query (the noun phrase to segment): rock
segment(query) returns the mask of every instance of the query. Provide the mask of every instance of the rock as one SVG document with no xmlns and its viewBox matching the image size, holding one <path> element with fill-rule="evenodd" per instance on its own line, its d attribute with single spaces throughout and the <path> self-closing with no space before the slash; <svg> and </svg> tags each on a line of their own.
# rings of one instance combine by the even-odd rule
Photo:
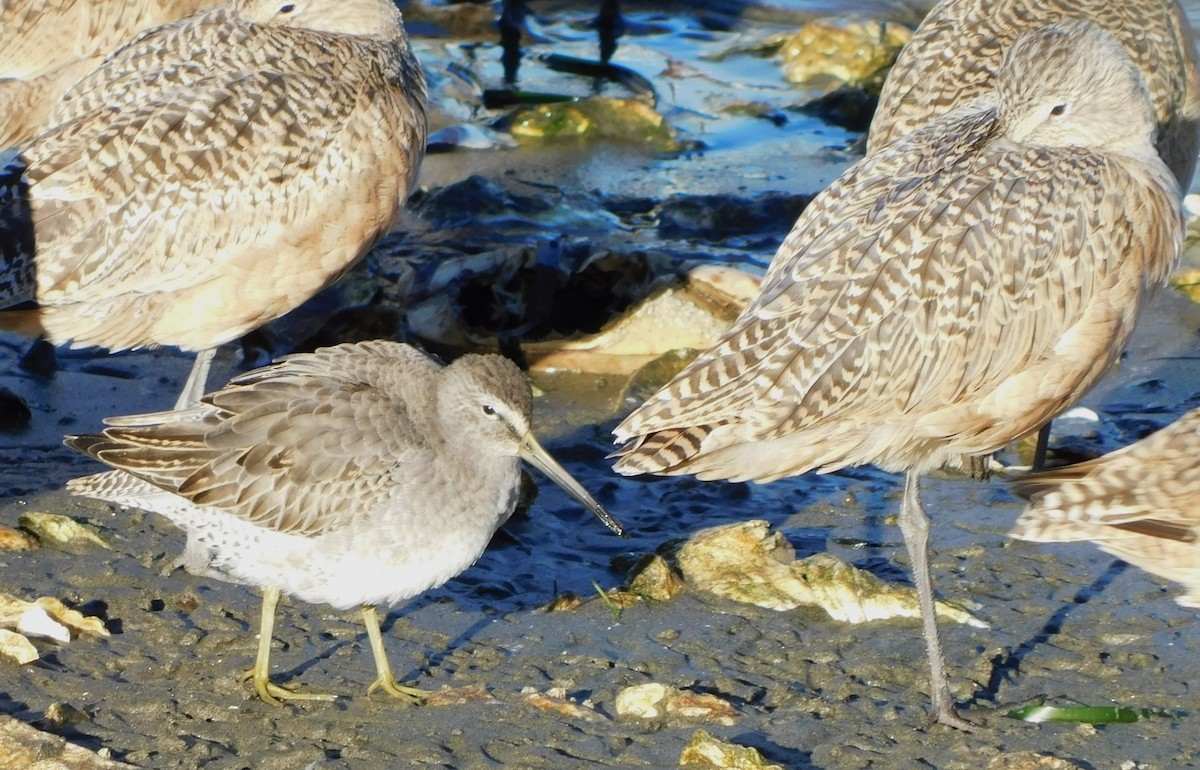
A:
<svg viewBox="0 0 1200 770">
<path fill-rule="evenodd" d="M 703 730 L 698 730 L 692 737 L 681 753 L 679 762 L 681 767 L 690 768 L 741 770 L 787 770 L 782 766 L 767 762 L 756 749 L 745 747 L 718 739 Z"/>
<path fill-rule="evenodd" d="M 56 733 L 60 733 L 70 730 L 77 730 L 81 726 L 91 722 L 91 717 L 85 712 L 78 708 L 67 703 L 52 703 L 47 707 L 44 717 L 35 724 L 41 729 Z"/>
<path fill-rule="evenodd" d="M 646 145 L 658 152 L 669 153 L 679 151 L 680 145 L 675 131 L 651 105 L 639 99 L 621 99 L 606 97 L 590 97 L 582 100 L 558 102 L 520 109 L 513 113 L 507 122 L 510 131 L 519 143 L 540 142 L 548 140 L 578 138 L 597 139 Z"/>
<path fill-rule="evenodd" d="M 847 83 L 878 94 L 887 73 L 902 48 L 912 37 L 911 31 L 902 25 L 891 22 L 859 21 L 844 19 L 817 19 L 806 24 L 797 32 L 784 38 L 780 50 L 785 77 L 788 81 L 827 93 Z"/>
<path fill-rule="evenodd" d="M 110 546 L 102 539 L 94 528 L 64 515 L 41 512 L 25 512 L 19 516 L 19 526 L 34 535 L 41 543 L 65 548 L 65 550 L 75 550 L 87 544 L 95 544 L 111 551 Z"/>
<path fill-rule="evenodd" d="M 6 387 L 0 387 L 0 431 L 8 433 L 18 433 L 26 430 L 29 426 L 32 416 L 31 410 L 23 398 Z"/>
<path fill-rule="evenodd" d="M 482 703 L 497 704 L 501 702 L 481 687 L 473 686 L 454 687 L 444 686 L 436 690 L 430 691 L 423 705 L 427 707 L 449 707 L 458 706 L 468 703 Z"/>
<path fill-rule="evenodd" d="M 780 611 L 793 609 L 802 605 L 819 606 L 836 620 L 853 623 L 896 617 L 920 617 L 915 589 L 891 584 L 843 562 L 830 554 L 819 554 L 797 561 L 794 549 L 780 533 L 769 533 L 769 523 L 760 519 L 700 530 L 678 549 L 676 561 L 687 584 L 722 597 Z M 939 601 L 937 607 L 940 617 L 981 628 L 988 626 L 962 608 Z"/>
<path fill-rule="evenodd" d="M 1200 268 L 1187 268 L 1178 271 L 1172 274 L 1169 279 L 1170 285 L 1184 294 L 1194 302 L 1200 303 Z"/>
<path fill-rule="evenodd" d="M 409 329 L 417 337 L 438 350 L 495 350 L 500 341 L 552 338 L 560 341 L 545 343 L 551 350 L 564 339 L 595 333 L 648 292 L 647 288 L 671 267 L 667 257 L 639 252 L 624 254 L 592 249 L 587 241 L 541 241 L 536 245 L 491 249 L 480 253 L 446 257 L 419 274 L 405 297 Z"/>
<path fill-rule="evenodd" d="M 132 769 L 134 766 L 113 761 L 74 745 L 56 736 L 41 732 L 32 727 L 7 716 L 0 716 L 0 770 L 113 770 Z"/>
<path fill-rule="evenodd" d="M 783 240 L 800 214 L 813 196 L 775 192 L 749 198 L 727 195 L 673 195 L 661 204 L 658 211 L 658 231 L 665 237 L 723 241 L 737 236 L 758 235 L 769 236 L 774 243 Z"/>
<path fill-rule="evenodd" d="M 1055 757 L 1051 755 L 1028 751 L 1001 754 L 993 758 L 987 765 L 987 770 L 1084 770 L 1084 766 L 1071 761 Z"/>
<path fill-rule="evenodd" d="M 736 724 L 739 714 L 730 703 L 714 695 L 693 692 L 654 682 L 625 688 L 616 696 L 615 707 L 619 716 L 673 724 L 703 722 L 731 725 Z"/>
<path fill-rule="evenodd" d="M 585 371 L 600 374 L 616 374 L 629 375 L 665 355 L 680 350 L 699 351 L 710 347 L 727 328 L 757 289 L 757 281 L 754 276 L 731 268 L 708 266 L 691 271 L 682 284 L 673 284 L 662 288 L 607 325 L 599 333 L 571 340 L 530 343 L 521 346 L 532 371 Z"/>
<path fill-rule="evenodd" d="M 21 663 L 31 662 L 39 657 L 36 650 L 27 638 L 42 638 L 65 644 L 71 640 L 72 632 L 100 636 L 110 636 L 100 618 L 86 616 L 65 606 L 60 600 L 50 597 L 42 597 L 32 603 L 0 592 L 0 629 L 5 634 L 2 652 Z"/>
<path fill-rule="evenodd" d="M 39 547 L 39 543 L 33 536 L 20 530 L 0 525 L 0 550 L 9 551 L 22 551 L 33 550 Z"/>
<path fill-rule="evenodd" d="M 563 688 L 553 688 L 542 693 L 533 688 L 524 688 L 521 694 L 522 701 L 540 710 L 559 714 L 575 720 L 592 721 L 606 721 L 605 717 L 598 712 L 586 701 L 580 704 L 568 699 Z"/>
<path fill-rule="evenodd" d="M 893 22 L 861 21 L 846 19 L 818 19 L 808 23 L 797 32 L 783 37 L 779 48 L 785 79 L 801 87 L 803 94 L 802 111 L 852 131 L 866 131 L 873 116 L 883 82 L 899 52 L 913 35 L 908 28 Z"/>
<path fill-rule="evenodd" d="M 668 601 L 683 591 L 685 586 L 683 581 L 663 557 L 656 554 L 644 559 L 635 565 L 629 587 L 629 592 L 654 601 Z"/>
<path fill-rule="evenodd" d="M 19 665 L 24 665 L 39 660 L 39 653 L 32 643 L 23 635 L 11 630 L 0 628 L 0 654 L 14 661 Z M 0 748 L 4 744 L 0 740 Z"/>
<path fill-rule="evenodd" d="M 557 595 L 541 609 L 546 612 L 559 612 L 572 611 L 582 606 L 585 602 L 584 598 L 573 592 L 568 592 Z"/>
</svg>

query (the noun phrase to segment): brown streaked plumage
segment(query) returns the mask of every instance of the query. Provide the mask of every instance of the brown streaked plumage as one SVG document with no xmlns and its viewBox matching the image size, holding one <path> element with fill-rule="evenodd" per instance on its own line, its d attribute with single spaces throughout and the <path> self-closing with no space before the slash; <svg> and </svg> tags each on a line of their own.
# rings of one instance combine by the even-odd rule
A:
<svg viewBox="0 0 1200 770">
<path fill-rule="evenodd" d="M 499 356 L 466 355 L 444 368 L 407 344 L 373 341 L 320 349 L 244 374 L 190 409 L 106 420 L 103 435 L 68 436 L 66 444 L 117 469 L 68 482 L 73 493 L 160 513 L 188 533 L 189 569 L 264 589 L 260 645 L 253 676 L 259 695 L 268 702 L 300 697 L 269 682 L 269 648 L 275 605 L 281 592 L 314 603 L 328 603 L 341 610 L 361 605 L 379 675 L 373 685 L 406 700 L 420 700 L 423 692 L 395 684 L 380 637 L 375 605 L 405 600 L 440 585 L 472 565 L 517 505 L 521 458 L 534 464 L 620 535 L 622 527 L 547 454 L 531 433 L 531 394 L 528 380 L 513 363 Z"/>
<path fill-rule="evenodd" d="M 943 0 L 931 9 L 898 59 L 884 85 L 866 142 L 871 152 L 953 108 L 990 91 L 1003 50 L 1022 33 L 1065 18 L 1088 18 L 1116 37 L 1137 67 L 1148 91 L 1157 119 L 1156 148 L 1185 193 L 1191 182 L 1200 146 L 1200 80 L 1192 32 L 1183 9 L 1176 0 Z M 1034 470 L 1043 466 L 1049 431 L 1048 423 L 1041 430 L 1033 462 Z M 970 463 L 975 474 L 978 462 Z"/>
<path fill-rule="evenodd" d="M 953 456 L 987 454 L 1056 414 L 1093 386 L 1126 343 L 1149 283 L 1162 282 L 1180 249 L 1183 228 L 1176 182 L 1153 148 L 1154 113 L 1135 69 L 1112 37 L 1089 22 L 1070 20 L 1023 37 L 1006 52 L 998 71 L 996 96 L 949 113 L 860 161 L 812 201 L 778 251 L 757 296 L 720 340 L 617 427 L 619 473 L 696 474 L 700 479 L 768 480 L 868 463 L 907 474 L 900 522 L 922 606 L 936 717 L 961 728 L 944 672 L 927 563 L 928 519 L 920 507 L 918 478 Z"/>
<path fill-rule="evenodd" d="M 1183 8 L 1174 0 L 941 0 L 928 14 L 888 75 L 868 135 L 868 151 L 876 150 L 959 105 L 989 91 L 1004 50 L 1023 33 L 1066 18 L 1089 18 L 1116 38 L 1137 67 L 1145 83 L 1157 117 L 1157 150 L 1185 192 L 1191 181 L 1200 145 L 1200 80 L 1192 32 Z"/>
<path fill-rule="evenodd" d="M 1187 592 L 1176 599 L 1181 606 L 1200 607 L 1200 411 L 1195 409 L 1159 431 L 1131 445 L 1094 460 L 1021 478 L 1014 487 L 1018 493 L 1031 499 L 1031 504 L 1018 520 L 1010 535 L 1015 538 L 1039 542 L 1094 541 L 1101 549 L 1151 573 L 1181 583 Z"/>
<path fill-rule="evenodd" d="M 224 0 L 0 0 L 0 76 L 0 149 L 22 144 L 47 126 L 46 122 L 53 106 L 78 79 L 97 67 L 107 55 L 142 31 L 220 4 Z"/>
<path fill-rule="evenodd" d="M 242 0 L 150 31 L 119 50 L 67 94 L 54 111 L 56 126 L 38 135 L 23 150 L 37 252 L 10 259 L 8 273 L 31 278 L 3 287 L 0 308 L 35 301 L 37 308 L 0 312 L 0 326 L 44 335 L 53 342 L 100 346 L 116 350 L 162 345 L 203 352 L 197 365 L 207 365 L 212 349 L 294 308 L 341 275 L 394 225 L 415 180 L 426 142 L 425 82 L 402 27 L 400 15 L 390 0 Z M 196 399 L 205 385 L 197 370 L 180 403 Z"/>
</svg>

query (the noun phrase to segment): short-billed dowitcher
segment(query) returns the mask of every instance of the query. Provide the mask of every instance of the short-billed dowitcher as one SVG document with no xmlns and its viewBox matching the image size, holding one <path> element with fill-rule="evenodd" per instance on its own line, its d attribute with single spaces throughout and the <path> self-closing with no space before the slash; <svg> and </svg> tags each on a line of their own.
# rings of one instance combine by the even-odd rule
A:
<svg viewBox="0 0 1200 770">
<path fill-rule="evenodd" d="M 198 399 L 214 348 L 294 308 L 341 275 L 395 224 L 415 180 L 426 142 L 425 81 L 405 35 L 399 12 L 390 0 L 237 0 L 233 4 L 154 29 L 119 50 L 69 92 L 54 110 L 55 125 L 23 147 L 36 250 L 13 259 L 6 270 L 19 279 L 0 284 L 0 307 L 22 306 L 0 313 L 0 326 L 79 346 L 96 345 L 116 350 L 165 345 L 201 352 L 179 405 Z"/>
<path fill-rule="evenodd" d="M 0 0 L 0 38 L 5 42 L 0 48 L 0 116 L 0 149 L 22 144 L 45 127 L 51 108 L 80 77 L 96 68 L 107 55 L 142 31 L 220 4 L 222 0 L 12 0 Z"/>
<path fill-rule="evenodd" d="M 700 479 L 765 480 L 866 464 L 906 474 L 900 522 L 922 608 L 935 718 L 947 724 L 967 727 L 954 710 L 938 638 L 927 558 L 928 519 L 920 506 L 918 477 L 954 456 L 987 454 L 1049 419 L 1089 390 L 1123 348 L 1139 311 L 1147 280 L 1161 283 L 1180 249 L 1183 229 L 1176 182 L 1155 151 L 1153 111 L 1135 67 L 1110 35 L 1091 23 L 1074 19 L 1025 35 L 1006 51 L 997 72 L 995 97 L 956 110 L 861 160 L 812 201 L 776 254 L 757 296 L 720 340 L 617 427 L 619 473 L 696 474 Z"/>
<path fill-rule="evenodd" d="M 927 15 L 889 74 L 870 128 L 868 147 L 871 152 L 992 88 L 1002 52 L 1021 34 L 1066 18 L 1089 18 L 1115 37 L 1136 65 L 1149 92 L 1157 120 L 1159 153 L 1185 192 L 1191 181 L 1200 145 L 1200 79 L 1192 33 L 1182 7 L 1174 0 L 941 0 Z"/>
<path fill-rule="evenodd" d="M 274 609 L 281 593 L 342 609 L 360 605 L 379 674 L 371 687 L 413 702 L 424 692 L 395 683 L 383 646 L 375 606 L 405 600 L 442 584 L 474 563 L 517 505 L 521 457 L 536 466 L 619 534 L 623 529 L 540 445 L 531 433 L 531 390 L 527 378 L 508 360 L 496 355 L 467 355 L 443 367 L 415 349 L 397 342 L 375 341 L 318 349 L 239 376 L 190 409 L 110 419 L 102 435 L 68 436 L 66 444 L 118 469 L 70 481 L 73 493 L 160 513 L 188 533 L 191 568 L 263 589 L 261 632 L 253 679 L 262 700 L 326 697 L 294 694 L 268 681 Z"/>
<path fill-rule="evenodd" d="M 1200 607 L 1200 462 L 1200 410 L 1193 410 L 1172 424 L 1127 447 L 1091 461 L 1021 478 L 1016 485 L 1017 492 L 1033 500 L 1009 535 L 1016 538 L 1039 542 L 1093 541 L 1105 551 L 1147 571 L 1183 584 L 1188 591 L 1176 599 L 1183 606 Z"/>
</svg>

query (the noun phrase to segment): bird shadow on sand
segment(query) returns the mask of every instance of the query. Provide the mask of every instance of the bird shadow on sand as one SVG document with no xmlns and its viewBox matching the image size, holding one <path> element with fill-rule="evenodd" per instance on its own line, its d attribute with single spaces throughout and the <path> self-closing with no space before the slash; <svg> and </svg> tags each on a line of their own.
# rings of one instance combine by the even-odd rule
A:
<svg viewBox="0 0 1200 770">
<path fill-rule="evenodd" d="M 1071 600 L 1052 613 L 1040 629 L 1024 642 L 994 658 L 992 672 L 986 686 L 974 694 L 969 702 L 974 705 L 983 702 L 995 703 L 1003 683 L 1014 680 L 1019 674 L 1022 664 L 1028 656 L 1061 632 L 1068 618 L 1081 606 L 1103 593 L 1114 580 L 1128 569 L 1129 564 L 1115 559 L 1101 575 L 1089 584 L 1079 589 Z"/>
<path fill-rule="evenodd" d="M 415 682 L 419 688 L 421 679 L 427 679 L 430 672 L 437 670 L 460 649 L 473 642 L 477 634 L 495 621 L 494 617 L 486 615 L 479 618 L 456 636 L 448 643 L 439 648 L 429 648 L 423 642 L 400 637 L 399 641 L 405 644 L 415 644 L 426 648 L 427 655 L 423 664 L 397 677 L 400 682 Z M 390 612 L 381 623 L 381 632 L 387 640 L 395 639 L 392 633 L 396 624 L 402 622 L 412 624 L 411 619 L 407 617 L 409 607 Z M 364 631 L 356 637 L 356 642 L 369 650 L 369 642 Z"/>
</svg>

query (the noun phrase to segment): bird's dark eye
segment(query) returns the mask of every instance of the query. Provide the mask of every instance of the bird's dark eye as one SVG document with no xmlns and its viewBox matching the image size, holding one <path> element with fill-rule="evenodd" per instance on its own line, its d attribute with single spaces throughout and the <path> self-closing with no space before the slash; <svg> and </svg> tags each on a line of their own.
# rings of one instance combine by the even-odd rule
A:
<svg viewBox="0 0 1200 770">
<path fill-rule="evenodd" d="M 1066 104 L 1058 104 L 1053 107 L 1049 113 L 1053 116 L 1060 116 L 1064 114 L 1066 110 Z"/>
<path fill-rule="evenodd" d="M 485 415 L 492 417 L 496 416 L 496 411 L 491 405 L 485 404 L 482 406 L 482 410 Z"/>
<path fill-rule="evenodd" d="M 295 9 L 295 4 L 288 3 L 281 6 L 278 12 L 282 14 L 287 14 L 293 12 Z"/>
</svg>

